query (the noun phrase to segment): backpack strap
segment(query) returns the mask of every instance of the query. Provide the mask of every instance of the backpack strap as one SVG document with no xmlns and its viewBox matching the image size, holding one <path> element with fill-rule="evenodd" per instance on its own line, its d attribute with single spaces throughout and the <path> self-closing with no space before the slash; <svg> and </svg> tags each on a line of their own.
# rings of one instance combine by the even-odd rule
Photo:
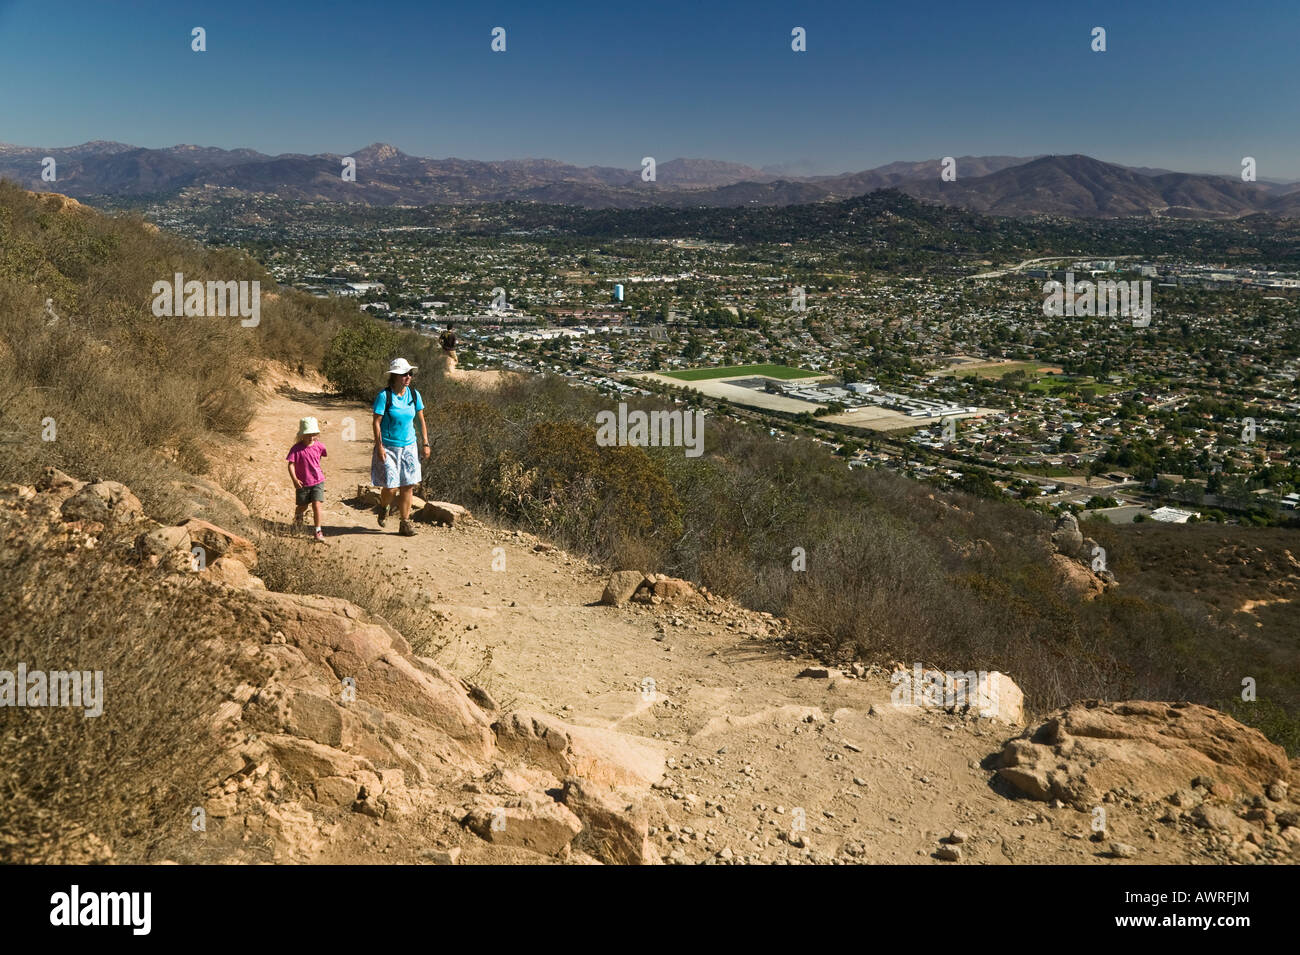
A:
<svg viewBox="0 0 1300 955">
<path fill-rule="evenodd" d="M 386 417 L 390 411 L 393 394 L 390 386 L 385 388 L 386 399 L 384 416 Z M 409 386 L 413 395 L 413 408 L 417 405 L 422 405 L 422 400 L 418 391 L 413 386 Z"/>
</svg>

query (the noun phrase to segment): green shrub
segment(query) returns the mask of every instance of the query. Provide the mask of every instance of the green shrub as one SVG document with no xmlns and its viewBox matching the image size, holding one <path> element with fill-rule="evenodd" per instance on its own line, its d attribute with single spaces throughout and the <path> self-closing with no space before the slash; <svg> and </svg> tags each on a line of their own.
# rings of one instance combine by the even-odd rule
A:
<svg viewBox="0 0 1300 955">
<path fill-rule="evenodd" d="M 372 398 L 385 380 L 387 365 L 396 356 L 397 336 L 393 330 L 383 323 L 359 315 L 345 324 L 331 340 L 323 358 L 322 371 L 333 387 L 343 396 L 364 399 Z"/>
</svg>

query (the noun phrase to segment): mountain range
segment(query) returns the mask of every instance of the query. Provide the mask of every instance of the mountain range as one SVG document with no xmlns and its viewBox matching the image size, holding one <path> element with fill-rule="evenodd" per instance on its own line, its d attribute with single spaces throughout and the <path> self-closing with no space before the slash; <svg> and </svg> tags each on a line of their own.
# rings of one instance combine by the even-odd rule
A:
<svg viewBox="0 0 1300 955">
<path fill-rule="evenodd" d="M 420 205 L 494 201 L 532 201 L 592 208 L 785 206 L 849 198 L 892 187 L 922 200 L 988 214 L 1008 216 L 1235 218 L 1258 214 L 1300 217 L 1300 182 L 1244 182 L 1237 177 L 1122 166 L 1081 155 L 956 157 L 956 180 L 941 179 L 941 161 L 897 162 L 863 171 L 825 176 L 797 176 L 732 162 L 679 158 L 657 164 L 654 181 L 642 181 L 642 170 L 600 166 L 581 167 L 543 158 L 495 161 L 415 158 L 388 144 L 376 143 L 346 155 L 355 161 L 356 181 L 343 180 L 344 154 L 265 154 L 252 150 L 183 145 L 152 149 L 98 140 L 65 149 L 0 145 L 0 177 L 32 190 L 55 190 L 78 198 L 168 196 L 195 189 L 274 194 L 291 199 L 389 205 Z M 57 178 L 49 183 L 40 177 L 44 157 L 55 158 Z"/>
</svg>

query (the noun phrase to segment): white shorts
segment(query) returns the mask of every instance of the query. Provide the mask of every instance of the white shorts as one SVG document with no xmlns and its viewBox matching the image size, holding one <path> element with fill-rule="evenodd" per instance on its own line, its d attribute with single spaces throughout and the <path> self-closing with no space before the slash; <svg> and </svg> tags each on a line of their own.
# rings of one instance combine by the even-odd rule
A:
<svg viewBox="0 0 1300 955">
<path fill-rule="evenodd" d="M 371 479 L 373 485 L 383 488 L 390 489 L 419 484 L 422 476 L 417 451 L 417 445 L 413 444 L 405 447 L 395 448 L 384 446 L 384 460 L 380 461 L 377 449 L 372 455 Z"/>
</svg>

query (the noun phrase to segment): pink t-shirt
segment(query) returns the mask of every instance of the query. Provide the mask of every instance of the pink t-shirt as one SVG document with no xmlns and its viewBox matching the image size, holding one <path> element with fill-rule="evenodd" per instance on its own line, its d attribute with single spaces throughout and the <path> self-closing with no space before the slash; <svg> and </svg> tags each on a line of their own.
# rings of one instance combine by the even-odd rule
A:
<svg viewBox="0 0 1300 955">
<path fill-rule="evenodd" d="M 295 476 L 306 488 L 323 482 L 324 476 L 320 461 L 321 457 L 328 456 L 324 444 L 318 440 L 310 445 L 300 442 L 293 446 L 285 459 L 293 464 Z"/>
</svg>

